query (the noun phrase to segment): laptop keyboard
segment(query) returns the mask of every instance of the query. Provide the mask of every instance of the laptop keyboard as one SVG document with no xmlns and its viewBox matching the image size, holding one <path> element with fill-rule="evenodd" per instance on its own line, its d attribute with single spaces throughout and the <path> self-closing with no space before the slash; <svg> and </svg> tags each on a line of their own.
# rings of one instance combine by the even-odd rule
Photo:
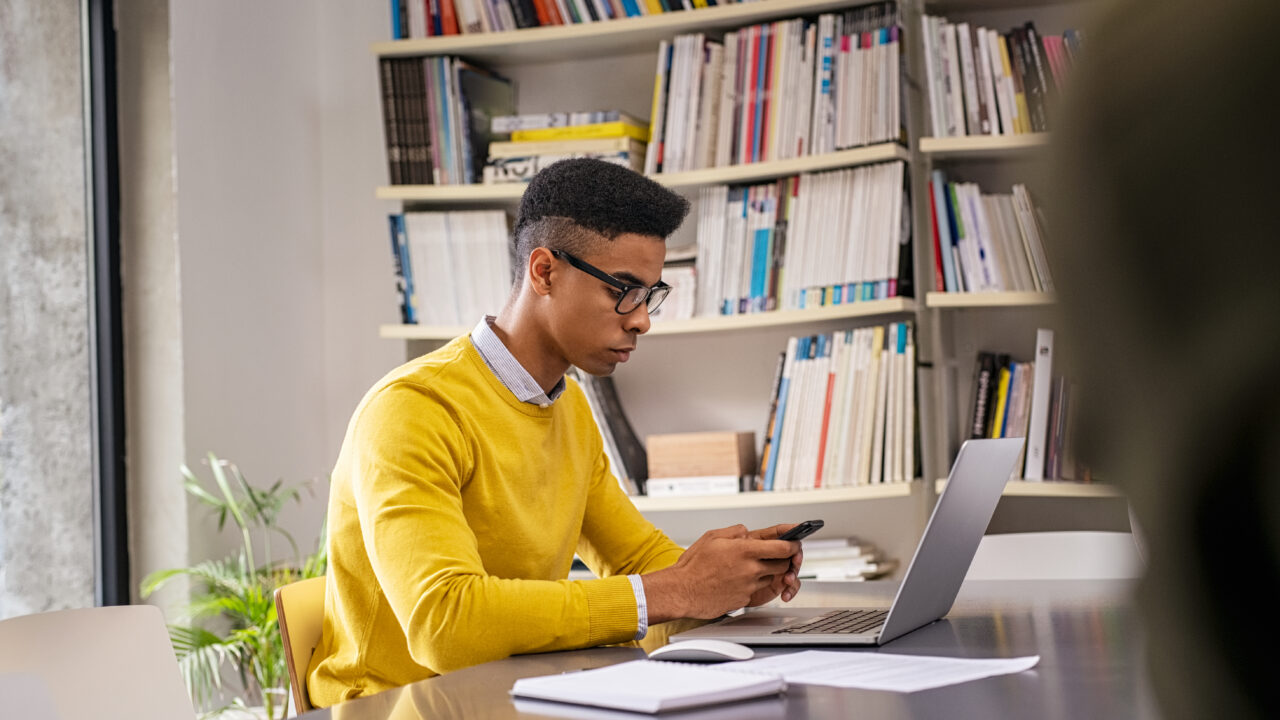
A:
<svg viewBox="0 0 1280 720">
<path fill-rule="evenodd" d="M 774 630 L 771 634 L 862 634 L 875 629 L 884 624 L 888 610 L 836 610 L 805 621 Z"/>
</svg>

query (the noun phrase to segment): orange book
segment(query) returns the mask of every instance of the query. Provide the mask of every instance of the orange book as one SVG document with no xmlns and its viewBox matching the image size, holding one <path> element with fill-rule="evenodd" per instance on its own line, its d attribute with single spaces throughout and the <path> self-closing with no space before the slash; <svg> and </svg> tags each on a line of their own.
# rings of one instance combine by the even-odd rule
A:
<svg viewBox="0 0 1280 720">
<path fill-rule="evenodd" d="M 442 34 L 445 35 L 454 35 L 459 34 L 458 22 L 453 0 L 439 0 Z"/>
<path fill-rule="evenodd" d="M 835 359 L 839 358 L 839 353 L 835 351 L 835 343 L 839 342 L 839 332 L 825 337 L 825 347 L 824 351 L 829 363 L 829 369 L 828 373 L 817 458 L 816 469 L 813 488 L 821 488 L 825 453 L 828 437 L 832 402 L 836 378 L 836 368 Z"/>
</svg>

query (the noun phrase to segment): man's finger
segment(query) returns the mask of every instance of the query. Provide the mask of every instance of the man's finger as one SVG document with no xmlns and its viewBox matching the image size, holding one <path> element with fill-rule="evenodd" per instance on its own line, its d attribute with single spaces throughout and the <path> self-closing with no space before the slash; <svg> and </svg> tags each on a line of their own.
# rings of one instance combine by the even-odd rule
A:
<svg viewBox="0 0 1280 720">
<path fill-rule="evenodd" d="M 744 540 L 746 556 L 762 559 L 789 559 L 800 551 L 800 543 L 796 541 L 771 540 L 749 538 Z"/>
<path fill-rule="evenodd" d="M 786 532 L 798 524 L 792 523 L 790 524 L 780 524 L 751 531 L 750 536 L 757 539 L 770 540 L 776 539 Z"/>
</svg>

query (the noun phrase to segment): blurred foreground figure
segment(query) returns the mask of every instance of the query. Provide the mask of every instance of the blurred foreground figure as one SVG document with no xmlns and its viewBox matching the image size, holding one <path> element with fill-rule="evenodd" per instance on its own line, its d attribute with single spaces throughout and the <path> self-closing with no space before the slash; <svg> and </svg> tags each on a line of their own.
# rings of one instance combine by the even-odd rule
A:
<svg viewBox="0 0 1280 720">
<path fill-rule="evenodd" d="M 1280 3 L 1237 0 L 1122 1 L 1103 8 L 1089 28 L 1055 134 L 1051 165 L 1050 226 L 1056 228 L 1054 251 L 1068 343 L 1082 387 L 1081 450 L 1101 476 L 1124 486 L 1147 542 L 1148 572 L 1139 592 L 1149 667 L 1162 714 L 1169 718 L 1280 718 L 1280 637 L 1275 590 L 1280 584 L 1280 236 L 1280 107 L 1274 96 L 1280 88 Z"/>
</svg>

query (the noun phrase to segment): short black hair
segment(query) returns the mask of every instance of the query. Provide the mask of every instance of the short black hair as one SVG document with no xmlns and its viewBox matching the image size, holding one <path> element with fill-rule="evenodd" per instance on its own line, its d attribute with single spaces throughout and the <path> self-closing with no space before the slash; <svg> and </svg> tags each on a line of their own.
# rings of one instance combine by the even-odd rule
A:
<svg viewBox="0 0 1280 720">
<path fill-rule="evenodd" d="M 656 237 L 664 240 L 678 229 L 689 211 L 689 201 L 643 175 L 624 167 L 598 159 L 579 158 L 558 161 L 536 174 L 523 194 L 513 235 L 518 260 L 526 260 L 534 247 L 547 246 L 544 233 L 529 232 L 537 226 L 546 226 L 545 219 L 562 219 L 609 240 L 626 233 Z"/>
</svg>

